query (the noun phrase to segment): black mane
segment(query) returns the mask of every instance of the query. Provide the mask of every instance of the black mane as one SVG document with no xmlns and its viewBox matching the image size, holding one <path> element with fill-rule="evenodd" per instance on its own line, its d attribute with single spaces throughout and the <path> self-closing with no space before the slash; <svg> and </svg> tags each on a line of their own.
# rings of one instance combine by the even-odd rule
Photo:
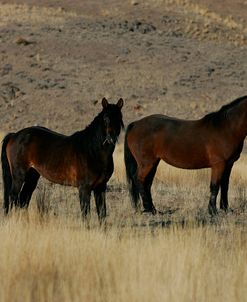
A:
<svg viewBox="0 0 247 302">
<path fill-rule="evenodd" d="M 90 124 L 85 127 L 85 129 L 76 132 L 71 136 L 75 138 L 77 137 L 81 140 L 88 139 L 93 140 L 93 141 L 97 139 L 97 141 L 101 140 L 101 135 L 102 135 L 101 131 L 98 131 L 99 126 L 102 118 L 102 112 L 104 111 L 101 111 L 93 120 Z"/>
<path fill-rule="evenodd" d="M 85 127 L 85 129 L 78 131 L 71 135 L 71 138 L 77 143 L 78 147 L 80 150 L 84 150 L 94 156 L 96 155 L 100 148 L 101 150 L 104 142 L 106 138 L 104 130 L 103 122 L 103 118 L 106 113 L 108 113 L 112 114 L 111 111 L 113 111 L 115 121 L 117 118 L 117 123 L 116 127 L 120 130 L 116 132 L 118 138 L 120 132 L 123 127 L 122 115 L 120 109 L 118 109 L 116 105 L 109 104 L 109 109 L 103 109 L 93 120 L 89 125 Z"/>
<path fill-rule="evenodd" d="M 243 96 L 227 104 L 222 106 L 218 111 L 210 113 L 204 116 L 203 119 L 206 121 L 211 122 L 214 124 L 218 124 L 223 121 L 226 117 L 229 110 L 238 105 L 242 102 L 242 101 L 247 100 L 247 96 Z"/>
</svg>

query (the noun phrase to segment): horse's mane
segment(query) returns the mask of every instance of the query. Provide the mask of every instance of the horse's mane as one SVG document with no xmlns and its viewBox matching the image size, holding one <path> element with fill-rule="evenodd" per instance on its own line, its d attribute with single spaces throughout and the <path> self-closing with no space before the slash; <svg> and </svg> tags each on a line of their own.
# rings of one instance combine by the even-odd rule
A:
<svg viewBox="0 0 247 302">
<path fill-rule="evenodd" d="M 97 146 L 99 142 L 103 140 L 103 135 L 102 131 L 99 131 L 99 125 L 102 118 L 102 112 L 100 112 L 93 120 L 89 125 L 87 125 L 85 129 L 78 131 L 71 135 L 71 137 L 77 144 L 78 142 L 78 147 L 83 149 L 88 150 L 93 147 Z"/>
<path fill-rule="evenodd" d="M 222 106 L 218 111 L 210 113 L 204 116 L 203 119 L 204 120 L 208 122 L 212 122 L 214 124 L 218 124 L 224 120 L 227 116 L 229 111 L 234 107 L 240 104 L 242 101 L 247 100 L 247 96 L 243 96 L 227 104 Z"/>
</svg>

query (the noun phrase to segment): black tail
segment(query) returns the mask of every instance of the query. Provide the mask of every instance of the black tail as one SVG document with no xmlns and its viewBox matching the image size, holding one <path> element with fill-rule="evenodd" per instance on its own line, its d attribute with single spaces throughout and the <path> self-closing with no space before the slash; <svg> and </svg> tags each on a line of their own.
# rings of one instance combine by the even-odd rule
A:
<svg viewBox="0 0 247 302">
<path fill-rule="evenodd" d="M 139 202 L 140 196 L 137 178 L 137 163 L 129 148 L 127 140 L 127 137 L 129 132 L 133 126 L 133 122 L 129 124 L 126 130 L 124 145 L 124 158 L 126 171 L 126 175 L 132 202 L 133 208 L 134 206 L 136 210 L 139 208 Z"/>
<path fill-rule="evenodd" d="M 9 210 L 9 196 L 11 188 L 12 182 L 12 178 L 11 174 L 10 167 L 7 156 L 6 149 L 8 143 L 10 138 L 12 137 L 13 133 L 8 133 L 4 138 L 2 144 L 1 160 L 2 164 L 2 172 L 4 191 L 4 199 L 3 206 L 5 214 L 7 214 Z"/>
</svg>

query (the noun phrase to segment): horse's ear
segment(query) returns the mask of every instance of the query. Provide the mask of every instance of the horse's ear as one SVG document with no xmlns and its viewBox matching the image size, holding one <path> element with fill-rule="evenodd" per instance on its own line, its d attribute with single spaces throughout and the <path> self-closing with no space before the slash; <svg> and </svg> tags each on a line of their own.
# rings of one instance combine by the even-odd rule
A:
<svg viewBox="0 0 247 302">
<path fill-rule="evenodd" d="M 117 103 L 117 106 L 121 109 L 123 106 L 123 100 L 124 99 L 120 98 Z"/>
<path fill-rule="evenodd" d="M 103 108 L 107 108 L 107 107 L 109 104 L 106 98 L 104 97 L 102 100 L 102 104 Z"/>
</svg>

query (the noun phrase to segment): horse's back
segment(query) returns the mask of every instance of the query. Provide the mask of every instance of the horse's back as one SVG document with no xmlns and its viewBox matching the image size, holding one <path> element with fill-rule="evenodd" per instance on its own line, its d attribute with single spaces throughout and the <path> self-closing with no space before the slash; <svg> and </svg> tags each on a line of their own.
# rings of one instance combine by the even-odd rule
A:
<svg viewBox="0 0 247 302">
<path fill-rule="evenodd" d="M 35 169 L 42 176 L 51 181 L 56 183 L 77 186 L 78 184 L 78 179 L 80 171 L 77 169 L 78 165 L 78 156 L 72 136 L 67 136 L 56 132 L 44 127 L 36 126 L 25 128 L 13 134 L 10 139 L 7 148 L 8 157 L 11 166 L 18 170 L 27 171 L 31 168 Z"/>
<path fill-rule="evenodd" d="M 49 157 L 53 154 L 59 154 L 70 147 L 69 137 L 51 130 L 47 128 L 38 126 L 33 126 L 22 129 L 17 132 L 12 134 L 9 140 L 7 148 L 7 152 L 13 156 L 25 162 L 31 157 L 40 158 Z"/>
<path fill-rule="evenodd" d="M 155 134 L 157 137 L 158 133 L 162 133 L 162 137 L 167 136 L 167 137 L 172 136 L 172 137 L 179 132 L 188 131 L 198 131 L 195 129 L 199 129 L 200 125 L 200 120 L 185 120 L 172 117 L 160 114 L 154 114 L 145 117 L 139 120 L 135 121 L 130 124 L 129 131 L 130 133 L 130 130 L 137 135 L 139 134 L 142 137 L 152 136 Z"/>
<path fill-rule="evenodd" d="M 61 138 L 66 138 L 67 136 L 49 129 L 45 127 L 41 126 L 32 126 L 30 127 L 24 128 L 15 133 L 15 137 L 28 136 L 43 136 L 63 139 Z"/>
<path fill-rule="evenodd" d="M 16 145 L 21 145 L 22 149 L 26 146 L 37 144 L 37 146 L 41 146 L 44 148 L 50 149 L 54 145 L 62 143 L 63 144 L 64 144 L 66 140 L 67 142 L 69 137 L 65 135 L 56 132 L 44 127 L 38 126 L 31 126 L 33 127 L 28 127 L 20 130 L 12 135 L 12 143 Z"/>
</svg>

